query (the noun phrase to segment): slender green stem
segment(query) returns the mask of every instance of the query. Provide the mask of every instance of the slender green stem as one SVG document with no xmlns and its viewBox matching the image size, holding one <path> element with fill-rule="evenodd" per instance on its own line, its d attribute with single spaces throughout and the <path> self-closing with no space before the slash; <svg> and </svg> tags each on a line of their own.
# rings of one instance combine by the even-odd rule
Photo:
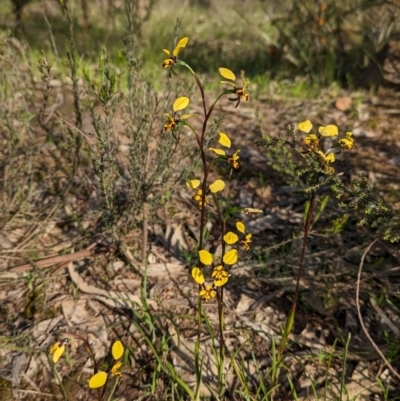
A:
<svg viewBox="0 0 400 401">
<path fill-rule="evenodd" d="M 65 401 L 68 401 L 68 396 L 62 379 L 58 372 L 55 364 L 51 363 L 51 367 L 53 375 L 57 380 L 61 391 L 63 395 Z"/>
<path fill-rule="evenodd" d="M 303 238 L 300 258 L 295 290 L 292 306 L 292 310 L 295 311 L 298 297 L 300 280 L 301 279 L 304 263 L 306 247 L 308 238 L 311 228 L 312 220 L 316 203 L 316 190 L 311 190 L 310 205 L 307 212 L 306 219 L 304 226 L 304 233 Z"/>
<path fill-rule="evenodd" d="M 196 131 L 193 126 L 191 126 L 188 122 L 184 121 L 182 123 L 190 128 L 190 129 L 194 134 L 199 147 L 199 149 L 201 145 L 200 144 L 200 139 Z"/>
</svg>

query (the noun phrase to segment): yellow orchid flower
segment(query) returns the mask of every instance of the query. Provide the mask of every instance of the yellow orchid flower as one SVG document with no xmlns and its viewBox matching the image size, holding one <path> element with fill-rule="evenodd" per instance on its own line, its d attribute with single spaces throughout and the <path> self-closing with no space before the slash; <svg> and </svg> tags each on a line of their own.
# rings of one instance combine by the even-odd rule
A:
<svg viewBox="0 0 400 401">
<path fill-rule="evenodd" d="M 246 228 L 244 223 L 240 221 L 239 220 L 236 224 L 236 227 L 239 232 L 244 235 L 244 239 L 240 240 L 240 243 L 244 250 L 247 251 L 250 249 L 250 245 L 248 244 L 252 243 L 252 234 L 250 233 L 246 233 Z"/>
<path fill-rule="evenodd" d="M 207 303 L 211 298 L 215 298 L 216 297 L 216 293 L 215 289 L 211 286 L 210 285 L 206 285 L 199 293 L 199 296 L 204 298 L 204 299 Z"/>
<path fill-rule="evenodd" d="M 231 165 L 233 168 L 237 169 L 241 166 L 240 165 L 238 161 L 240 157 L 239 158 L 238 154 L 240 151 L 241 150 L 237 150 L 232 156 L 228 157 L 228 161 Z"/>
<path fill-rule="evenodd" d="M 211 205 L 211 203 L 210 199 L 206 196 L 203 205 L 202 193 L 203 193 L 202 189 L 198 189 L 195 194 L 192 198 L 195 202 L 197 202 L 199 206 L 199 209 L 202 209 L 204 206 Z"/>
<path fill-rule="evenodd" d="M 52 356 L 53 363 L 55 363 L 56 364 L 64 353 L 66 349 L 66 345 L 70 342 L 69 338 L 64 338 L 64 339 L 52 345 L 52 347 L 50 349 L 50 353 Z"/>
<path fill-rule="evenodd" d="M 111 376 L 115 377 L 116 376 L 122 377 L 122 373 L 120 371 L 121 366 L 122 368 L 123 363 L 121 361 L 117 361 L 113 366 L 111 370 Z"/>
<path fill-rule="evenodd" d="M 167 113 L 165 113 L 166 121 L 164 125 L 164 131 L 167 132 L 175 129 L 178 124 L 188 118 L 194 115 L 195 114 L 185 114 L 181 116 L 178 118 L 176 118 L 176 113 L 185 109 L 188 107 L 190 101 L 188 97 L 178 97 L 180 98 L 176 99 L 173 105 L 173 111 L 174 111 L 173 115 L 171 115 Z"/>
<path fill-rule="evenodd" d="M 239 158 L 238 154 L 241 150 L 237 150 L 234 154 L 227 154 L 223 149 L 213 148 L 209 148 L 209 150 L 220 156 L 226 157 L 226 158 L 229 163 L 233 168 L 238 169 L 240 166 L 239 161 L 238 163 Z M 229 149 L 231 146 L 231 141 L 229 137 L 225 133 L 221 132 L 220 133 L 220 137 L 218 142 L 223 146 Z"/>
<path fill-rule="evenodd" d="M 207 196 L 205 196 L 204 205 L 203 202 L 202 196 L 203 192 L 202 189 L 198 189 L 195 193 L 192 198 L 194 201 L 198 203 L 200 209 L 201 209 L 205 206 L 209 205 L 213 206 L 210 200 Z M 224 189 L 225 185 L 224 181 L 217 179 L 211 185 L 210 183 L 209 189 L 211 193 L 216 193 Z M 196 187 L 200 184 L 200 180 L 193 180 L 186 183 L 189 188 L 198 188 Z M 198 185 L 195 187 L 193 186 L 196 184 Z M 198 183 L 196 182 L 199 181 Z"/>
<path fill-rule="evenodd" d="M 319 145 L 319 141 L 318 137 L 314 134 L 307 134 L 303 142 L 304 145 L 310 150 L 311 150 L 315 147 L 318 147 Z"/>
<path fill-rule="evenodd" d="M 232 101 L 237 101 L 235 108 L 239 105 L 241 98 L 245 101 L 249 101 L 249 96 L 246 89 L 250 82 L 244 78 L 244 72 L 241 73 L 241 77 L 243 80 L 243 84 L 241 87 L 236 84 L 236 76 L 232 71 L 227 68 L 221 67 L 219 70 L 220 75 L 229 81 L 222 81 L 220 82 L 233 86 L 232 92 L 237 96 L 237 98 L 231 99 L 228 99 Z"/>
<path fill-rule="evenodd" d="M 167 49 L 163 49 L 163 51 L 167 54 L 168 58 L 163 61 L 163 68 L 173 67 L 173 66 L 177 64 L 178 60 L 177 57 L 181 50 L 186 47 L 186 46 L 188 42 L 188 37 L 185 37 L 180 40 L 175 48 L 172 53 L 168 50 Z"/>
<path fill-rule="evenodd" d="M 224 269 L 222 265 L 220 265 L 215 267 L 213 272 L 211 276 L 214 280 L 214 284 L 216 287 L 220 287 L 226 284 L 228 280 L 229 276 L 228 272 Z"/>
<path fill-rule="evenodd" d="M 250 245 L 248 244 L 252 243 L 252 234 L 250 233 L 246 235 L 244 240 L 241 240 L 240 243 L 245 251 L 248 251 L 250 249 Z"/>
<path fill-rule="evenodd" d="M 115 361 L 110 371 L 109 372 L 112 377 L 118 376 L 122 376 L 120 370 L 123 364 L 120 360 L 124 353 L 125 349 L 121 341 L 118 340 L 113 343 L 111 350 L 112 355 Z M 103 371 L 99 371 L 93 375 L 90 379 L 88 384 L 89 388 L 94 389 L 99 388 L 104 386 L 108 378 L 108 373 Z"/>
<path fill-rule="evenodd" d="M 346 132 L 346 137 L 339 140 L 339 144 L 345 149 L 350 149 L 354 148 L 354 140 L 352 137 L 352 132 Z"/>
</svg>

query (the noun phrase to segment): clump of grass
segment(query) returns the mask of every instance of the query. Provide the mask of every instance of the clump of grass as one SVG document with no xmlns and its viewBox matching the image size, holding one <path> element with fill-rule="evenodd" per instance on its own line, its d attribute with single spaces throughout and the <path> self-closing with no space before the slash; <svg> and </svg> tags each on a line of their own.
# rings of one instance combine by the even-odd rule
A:
<svg viewBox="0 0 400 401">
<path fill-rule="evenodd" d="M 288 63 L 287 68 L 293 70 L 296 75 L 301 75 L 305 73 L 319 86 L 329 85 L 334 82 L 339 82 L 347 86 L 354 87 L 360 73 L 365 66 L 365 58 L 370 59 L 372 63 L 376 62 L 374 55 L 383 45 L 393 27 L 396 4 L 387 4 L 383 5 L 378 1 L 361 0 L 349 1 L 325 1 L 309 0 L 305 1 L 295 0 L 287 7 L 281 7 L 279 15 L 269 19 L 278 32 L 275 42 L 281 52 L 282 56 Z M 375 19 L 373 23 L 376 29 L 371 30 L 371 19 Z"/>
<path fill-rule="evenodd" d="M 84 69 L 84 75 L 87 87 L 86 95 L 95 135 L 89 149 L 100 194 L 102 216 L 101 223 L 110 233 L 115 243 L 122 243 L 126 234 L 136 227 L 141 227 L 143 234 L 142 252 L 140 258 L 143 264 L 146 264 L 147 250 L 148 224 L 155 212 L 164 201 L 165 194 L 171 191 L 180 174 L 176 174 L 172 161 L 179 144 L 179 133 L 174 137 L 164 135 L 163 128 L 160 123 L 159 114 L 169 103 L 173 87 L 168 80 L 162 100 L 144 74 L 142 61 L 137 43 L 142 22 L 137 14 L 137 4 L 133 1 L 127 0 L 125 3 L 127 19 L 127 29 L 124 39 L 125 47 L 119 69 L 123 68 L 123 74 L 110 62 L 106 49 L 100 57 L 98 73 L 92 77 L 88 70 Z M 121 146 L 114 128 L 115 120 L 121 120 L 125 129 L 123 135 L 127 144 L 127 158 L 119 157 Z M 125 79 L 127 90 L 123 91 L 122 74 Z"/>
</svg>

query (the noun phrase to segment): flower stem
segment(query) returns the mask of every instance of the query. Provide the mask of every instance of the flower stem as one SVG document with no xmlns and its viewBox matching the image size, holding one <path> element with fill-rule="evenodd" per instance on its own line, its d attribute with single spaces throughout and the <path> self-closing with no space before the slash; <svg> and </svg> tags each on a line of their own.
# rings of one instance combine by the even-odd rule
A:
<svg viewBox="0 0 400 401">
<path fill-rule="evenodd" d="M 304 265 L 305 254 L 308 237 L 311 230 L 311 225 L 316 202 L 316 192 L 314 188 L 311 192 L 310 201 L 310 205 L 307 211 L 306 218 L 304 225 L 304 232 L 301 251 L 297 276 L 295 289 L 291 308 L 286 324 L 281 343 L 279 347 L 278 353 L 278 357 L 281 358 L 283 352 L 286 346 L 287 340 L 291 331 L 293 327 L 297 305 L 299 290 L 300 281 Z"/>
</svg>

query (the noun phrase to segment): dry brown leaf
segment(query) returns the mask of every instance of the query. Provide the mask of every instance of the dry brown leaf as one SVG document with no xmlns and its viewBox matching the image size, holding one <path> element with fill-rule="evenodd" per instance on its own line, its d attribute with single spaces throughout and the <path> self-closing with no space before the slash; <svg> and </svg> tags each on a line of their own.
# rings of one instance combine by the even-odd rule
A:
<svg viewBox="0 0 400 401">
<path fill-rule="evenodd" d="M 74 263 L 71 262 L 68 266 L 68 270 L 71 278 L 80 291 L 85 292 L 83 293 L 91 294 L 93 298 L 98 300 L 104 303 L 109 306 L 114 307 L 120 307 L 131 308 L 133 303 L 141 305 L 142 303 L 140 297 L 136 295 L 132 294 L 128 292 L 112 291 L 108 291 L 93 286 L 86 283 L 79 274 L 76 270 Z M 148 299 L 147 302 L 149 306 L 156 310 L 158 307 L 156 302 Z"/>
<path fill-rule="evenodd" d="M 353 102 L 351 98 L 347 96 L 339 98 L 335 101 L 335 106 L 338 110 L 343 111 L 347 111 L 351 106 Z"/>
</svg>

